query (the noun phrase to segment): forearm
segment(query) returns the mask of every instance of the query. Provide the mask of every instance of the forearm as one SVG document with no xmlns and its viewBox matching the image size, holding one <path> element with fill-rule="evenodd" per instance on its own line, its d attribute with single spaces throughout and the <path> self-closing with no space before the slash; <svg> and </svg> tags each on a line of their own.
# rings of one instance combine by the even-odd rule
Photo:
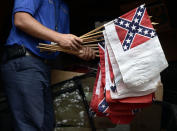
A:
<svg viewBox="0 0 177 131">
<path fill-rule="evenodd" d="M 62 47 L 68 49 L 73 49 L 77 51 L 83 49 L 83 53 L 79 54 L 78 56 L 83 59 L 87 60 L 95 58 L 95 54 L 91 48 L 82 48 L 84 47 L 80 44 L 84 41 L 78 37 L 74 35 L 70 34 L 62 34 L 50 29 L 46 27 L 40 23 L 29 14 L 24 12 L 19 12 L 15 14 L 14 21 L 15 26 L 19 29 L 28 34 L 32 36 L 40 39 L 49 41 L 57 43 Z"/>
<path fill-rule="evenodd" d="M 28 34 L 32 36 L 40 39 L 54 42 L 58 43 L 58 40 L 61 34 L 50 29 L 44 26 L 35 19 L 29 14 L 27 13 L 20 12 L 15 14 L 14 23 L 16 27 Z"/>
</svg>

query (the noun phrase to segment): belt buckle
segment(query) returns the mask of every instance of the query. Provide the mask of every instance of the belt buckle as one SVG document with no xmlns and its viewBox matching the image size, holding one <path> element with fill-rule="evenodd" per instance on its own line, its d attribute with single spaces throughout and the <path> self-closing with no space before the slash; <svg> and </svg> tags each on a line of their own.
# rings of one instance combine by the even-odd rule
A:
<svg viewBox="0 0 177 131">
<path fill-rule="evenodd" d="M 32 56 L 32 55 L 27 49 L 26 52 L 26 56 Z"/>
</svg>

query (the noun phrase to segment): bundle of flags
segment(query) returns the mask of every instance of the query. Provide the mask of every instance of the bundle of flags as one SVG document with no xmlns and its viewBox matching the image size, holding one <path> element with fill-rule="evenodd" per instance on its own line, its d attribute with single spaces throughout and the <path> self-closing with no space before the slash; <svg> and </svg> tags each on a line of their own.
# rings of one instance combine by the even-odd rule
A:
<svg viewBox="0 0 177 131">
<path fill-rule="evenodd" d="M 94 85 L 93 94 L 90 106 L 91 111 L 98 116 L 107 117 L 115 124 L 127 124 L 131 122 L 135 115 L 135 114 L 151 104 L 154 98 L 154 92 L 156 91 L 158 83 L 161 83 L 160 76 L 160 72 L 167 68 L 168 64 L 161 46 L 157 35 L 152 25 L 144 5 L 142 5 L 137 8 L 104 25 L 105 30 L 103 32 L 104 37 L 104 41 L 98 43 L 99 47 L 100 62 L 98 68 L 96 79 Z"/>
</svg>

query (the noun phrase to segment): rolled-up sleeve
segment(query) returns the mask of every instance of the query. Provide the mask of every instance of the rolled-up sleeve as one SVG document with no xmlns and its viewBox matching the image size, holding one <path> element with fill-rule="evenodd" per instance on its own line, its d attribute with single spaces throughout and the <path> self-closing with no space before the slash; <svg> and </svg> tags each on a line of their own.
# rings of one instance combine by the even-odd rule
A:
<svg viewBox="0 0 177 131">
<path fill-rule="evenodd" d="M 26 12 L 32 15 L 33 17 L 36 11 L 40 7 L 41 3 L 42 0 L 16 0 L 14 1 L 14 5 L 13 14 L 15 14 L 17 12 Z"/>
</svg>

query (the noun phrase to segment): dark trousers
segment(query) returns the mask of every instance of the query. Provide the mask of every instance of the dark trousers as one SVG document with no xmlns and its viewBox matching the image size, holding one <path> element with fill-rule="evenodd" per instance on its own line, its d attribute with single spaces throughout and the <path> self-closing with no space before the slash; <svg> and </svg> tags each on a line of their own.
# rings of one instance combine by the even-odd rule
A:
<svg viewBox="0 0 177 131">
<path fill-rule="evenodd" d="M 22 57 L 7 61 L 6 63 L 1 65 L 1 75 L 3 83 L 8 100 L 10 108 L 11 109 L 14 120 L 14 127 L 15 131 L 53 131 L 54 127 L 54 116 L 52 99 L 50 85 L 50 71 L 48 67 L 40 60 L 32 57 L 30 56 L 24 56 Z"/>
</svg>

